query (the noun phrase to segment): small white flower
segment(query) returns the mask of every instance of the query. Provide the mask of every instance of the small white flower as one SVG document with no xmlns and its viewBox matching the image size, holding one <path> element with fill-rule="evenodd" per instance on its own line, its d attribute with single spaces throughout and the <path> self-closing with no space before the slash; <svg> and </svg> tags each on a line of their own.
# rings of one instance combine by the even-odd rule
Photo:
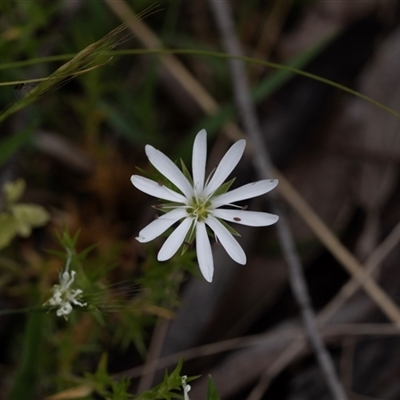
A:
<svg viewBox="0 0 400 400">
<path fill-rule="evenodd" d="M 60 284 L 55 284 L 52 288 L 53 296 L 45 303 L 58 308 L 56 313 L 59 317 L 63 316 L 66 320 L 73 309 L 72 304 L 77 305 L 83 307 L 87 305 L 87 303 L 83 303 L 79 301 L 83 293 L 81 289 L 71 289 L 70 287 L 74 281 L 75 276 L 76 272 L 72 270 L 70 274 L 67 270 L 60 274 L 59 277 Z"/>
<path fill-rule="evenodd" d="M 215 170 L 205 181 L 205 172 L 207 153 L 206 132 L 203 128 L 196 136 L 193 147 L 192 166 L 193 182 L 188 179 L 168 157 L 150 145 L 146 145 L 145 150 L 150 163 L 180 191 L 170 189 L 160 183 L 138 175 L 133 175 L 130 180 L 136 188 L 152 196 L 171 202 L 162 206 L 164 210 L 168 208 L 168 212 L 152 222 L 138 233 L 137 240 L 142 243 L 149 242 L 162 234 L 175 223 L 182 220 L 180 224 L 167 239 L 158 253 L 158 261 L 164 261 L 170 259 L 187 240 L 195 235 L 197 257 L 200 269 L 204 277 L 208 282 L 212 281 L 214 269 L 211 246 L 207 234 L 206 225 L 214 232 L 216 238 L 223 246 L 231 258 L 239 264 L 246 264 L 246 256 L 243 250 L 232 234 L 221 220 L 228 221 L 250 226 L 267 226 L 277 222 L 278 216 L 262 212 L 247 211 L 231 203 L 252 198 L 267 193 L 277 185 L 278 180 L 263 180 L 247 184 L 231 191 L 221 194 L 218 190 L 242 157 L 246 142 L 242 139 L 233 144 L 224 156 Z M 237 207 L 233 209 L 220 208 L 224 206 Z"/>
<path fill-rule="evenodd" d="M 186 383 L 187 377 L 185 374 L 181 379 L 182 379 L 182 386 L 184 393 L 184 400 L 190 400 L 189 396 L 188 394 L 191 389 L 191 386 Z"/>
</svg>

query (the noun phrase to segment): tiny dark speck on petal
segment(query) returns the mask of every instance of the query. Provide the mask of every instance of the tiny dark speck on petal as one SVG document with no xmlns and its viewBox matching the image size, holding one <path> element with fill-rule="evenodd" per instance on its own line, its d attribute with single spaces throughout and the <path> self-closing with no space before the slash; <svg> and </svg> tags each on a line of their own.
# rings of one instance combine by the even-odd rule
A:
<svg viewBox="0 0 400 400">
<path fill-rule="evenodd" d="M 237 217 L 232 218 L 235 220 L 233 221 L 241 221 L 241 219 Z"/>
</svg>

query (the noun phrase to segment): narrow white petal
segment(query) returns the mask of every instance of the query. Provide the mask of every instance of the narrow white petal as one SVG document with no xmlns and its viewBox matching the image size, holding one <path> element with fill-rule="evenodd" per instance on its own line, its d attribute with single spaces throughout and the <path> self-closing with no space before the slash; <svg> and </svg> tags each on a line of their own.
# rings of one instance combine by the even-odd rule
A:
<svg viewBox="0 0 400 400">
<path fill-rule="evenodd" d="M 160 261 L 164 261 L 170 259 L 177 251 L 182 244 L 187 234 L 192 223 L 193 219 L 188 217 L 184 219 L 180 225 L 175 229 L 165 242 L 161 248 L 158 254 L 157 259 Z"/>
<path fill-rule="evenodd" d="M 259 226 L 266 226 L 271 225 L 277 222 L 279 218 L 277 215 L 261 212 L 250 211 L 230 209 L 218 209 L 213 211 L 213 216 L 232 222 L 239 224 L 256 227 Z"/>
<path fill-rule="evenodd" d="M 231 258 L 238 263 L 243 265 L 246 264 L 246 255 L 242 248 L 233 236 L 222 223 L 215 218 L 209 217 L 206 222 L 214 232 L 217 238 L 223 246 Z"/>
<path fill-rule="evenodd" d="M 210 181 L 205 189 L 205 195 L 207 196 L 211 194 L 219 188 L 239 162 L 243 154 L 245 148 L 246 142 L 243 138 L 232 145 L 220 162 L 213 175 Z"/>
<path fill-rule="evenodd" d="M 204 277 L 208 282 L 212 282 L 213 275 L 214 271 L 214 267 L 211 247 L 204 222 L 198 222 L 196 225 L 196 247 L 197 257 L 200 269 Z"/>
<path fill-rule="evenodd" d="M 266 193 L 270 191 L 276 187 L 279 181 L 275 179 L 273 180 L 269 179 L 250 183 L 240 187 L 216 197 L 212 201 L 213 207 L 219 207 L 223 205 L 231 204 L 235 202 L 256 197 Z"/>
<path fill-rule="evenodd" d="M 149 145 L 145 145 L 145 151 L 147 156 L 151 164 L 162 174 L 178 188 L 187 198 L 191 198 L 193 194 L 193 190 L 191 184 L 175 164 L 165 155 L 160 151 Z"/>
<path fill-rule="evenodd" d="M 154 239 L 159 236 L 163 233 L 176 222 L 181 219 L 187 216 L 186 210 L 182 208 L 177 208 L 161 216 L 152 222 L 140 231 L 137 238 L 136 238 L 139 242 L 144 243 L 148 242 Z"/>
<path fill-rule="evenodd" d="M 187 199 L 180 194 L 154 181 L 144 177 L 137 175 L 131 175 L 131 181 L 134 186 L 145 193 L 160 199 L 176 202 L 184 204 L 187 204 Z"/>
<path fill-rule="evenodd" d="M 194 142 L 193 148 L 192 161 L 192 165 L 193 181 L 195 190 L 198 194 L 202 192 L 204 186 L 205 172 L 207 152 L 207 135 L 205 130 L 203 128 L 197 135 Z"/>
</svg>

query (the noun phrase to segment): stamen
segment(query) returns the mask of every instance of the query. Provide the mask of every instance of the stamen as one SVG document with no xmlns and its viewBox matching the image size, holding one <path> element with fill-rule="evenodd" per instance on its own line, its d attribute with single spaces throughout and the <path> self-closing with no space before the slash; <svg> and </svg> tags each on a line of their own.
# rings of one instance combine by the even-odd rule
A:
<svg viewBox="0 0 400 400">
<path fill-rule="evenodd" d="M 243 209 L 243 207 L 235 204 L 227 204 L 224 206 L 228 206 L 240 209 Z"/>
</svg>

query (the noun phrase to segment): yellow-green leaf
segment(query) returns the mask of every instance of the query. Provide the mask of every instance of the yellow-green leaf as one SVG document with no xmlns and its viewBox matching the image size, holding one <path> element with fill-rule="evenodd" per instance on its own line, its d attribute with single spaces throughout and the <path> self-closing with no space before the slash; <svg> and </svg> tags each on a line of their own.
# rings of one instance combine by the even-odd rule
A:
<svg viewBox="0 0 400 400">
<path fill-rule="evenodd" d="M 2 212 L 4 213 L 0 213 L 0 249 L 2 249 L 10 244 L 11 240 L 16 236 L 17 232 L 16 225 L 17 227 L 17 225 L 15 217 L 11 214 L 7 212 Z"/>
<path fill-rule="evenodd" d="M 16 230 L 21 236 L 26 237 L 30 235 L 32 228 L 42 226 L 46 224 L 50 219 L 50 215 L 42 206 L 31 204 L 14 204 L 11 210 L 16 220 L 17 224 Z"/>
<path fill-rule="evenodd" d="M 8 182 L 3 186 L 3 190 L 5 195 L 7 207 L 11 205 L 20 199 L 24 192 L 26 187 L 26 183 L 22 178 L 18 179 L 13 182 Z"/>
</svg>

